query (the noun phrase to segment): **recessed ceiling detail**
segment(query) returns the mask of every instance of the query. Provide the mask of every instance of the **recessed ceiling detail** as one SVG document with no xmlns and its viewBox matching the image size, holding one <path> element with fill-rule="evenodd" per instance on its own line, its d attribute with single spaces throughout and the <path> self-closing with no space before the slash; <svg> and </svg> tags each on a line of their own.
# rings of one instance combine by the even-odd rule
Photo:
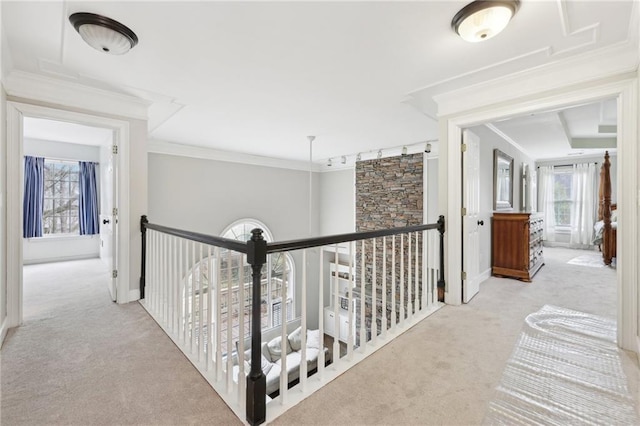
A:
<svg viewBox="0 0 640 426">
<path fill-rule="evenodd" d="M 438 138 L 437 109 L 432 97 L 529 70 L 558 65 L 566 58 L 627 49 L 638 56 L 636 21 L 630 19 L 637 11 L 637 1 L 524 1 L 505 32 L 483 44 L 464 43 L 450 28 L 451 19 L 468 1 L 439 0 L 424 2 L 79 2 L 2 2 L 3 46 L 3 66 L 11 62 L 13 73 L 29 73 L 150 100 L 149 139 L 291 160 L 307 161 L 307 149 L 298 142 L 311 132 L 323 140 L 314 150 L 314 157 L 340 159 L 343 155 L 407 145 Z M 95 54 L 69 25 L 68 15 L 85 11 L 115 18 L 135 31 L 145 43 L 122 57 Z"/>
</svg>

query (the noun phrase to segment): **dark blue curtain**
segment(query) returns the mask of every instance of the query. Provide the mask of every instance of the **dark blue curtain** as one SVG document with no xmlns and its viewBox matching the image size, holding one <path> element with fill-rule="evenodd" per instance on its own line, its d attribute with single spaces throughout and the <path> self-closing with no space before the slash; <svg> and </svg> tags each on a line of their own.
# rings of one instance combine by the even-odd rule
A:
<svg viewBox="0 0 640 426">
<path fill-rule="evenodd" d="M 42 222 L 44 202 L 44 158 L 40 157 L 25 156 L 24 183 L 23 214 L 23 238 L 42 237 Z"/>
<path fill-rule="evenodd" d="M 80 235 L 99 234 L 99 210 L 96 177 L 95 169 L 96 163 L 92 162 L 79 162 L 79 227 Z"/>
</svg>

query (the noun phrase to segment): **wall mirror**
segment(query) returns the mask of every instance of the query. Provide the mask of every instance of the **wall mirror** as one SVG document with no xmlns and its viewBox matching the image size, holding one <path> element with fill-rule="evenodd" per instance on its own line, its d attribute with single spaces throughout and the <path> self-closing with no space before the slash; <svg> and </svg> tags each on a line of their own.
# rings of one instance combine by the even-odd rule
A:
<svg viewBox="0 0 640 426">
<path fill-rule="evenodd" d="M 510 156 L 497 149 L 494 149 L 494 210 L 502 210 L 513 209 L 513 184 L 514 162 L 513 158 Z"/>
</svg>

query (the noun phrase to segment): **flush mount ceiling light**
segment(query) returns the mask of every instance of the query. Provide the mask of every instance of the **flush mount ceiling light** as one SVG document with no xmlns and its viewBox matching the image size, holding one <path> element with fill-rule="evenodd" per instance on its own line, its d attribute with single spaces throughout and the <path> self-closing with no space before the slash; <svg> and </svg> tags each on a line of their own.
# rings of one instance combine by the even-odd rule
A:
<svg viewBox="0 0 640 426">
<path fill-rule="evenodd" d="M 454 31 L 462 37 L 465 41 L 476 42 L 487 40 L 504 30 L 517 11 L 520 5 L 520 0 L 476 0 L 466 6 L 457 13 L 454 17 L 451 24 Z"/>
<path fill-rule="evenodd" d="M 124 25 L 107 17 L 91 13 L 75 13 L 69 16 L 69 20 L 84 41 L 97 50 L 111 54 L 120 55 L 126 53 L 138 43 L 138 38 L 134 32 Z"/>
</svg>

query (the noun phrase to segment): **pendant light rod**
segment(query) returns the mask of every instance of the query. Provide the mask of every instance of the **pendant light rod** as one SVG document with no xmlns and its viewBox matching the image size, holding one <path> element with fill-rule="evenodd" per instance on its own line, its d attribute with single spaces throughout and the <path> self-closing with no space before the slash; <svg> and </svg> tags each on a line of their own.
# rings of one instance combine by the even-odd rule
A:
<svg viewBox="0 0 640 426">
<path fill-rule="evenodd" d="M 313 165 L 313 141 L 315 140 L 315 136 L 307 136 L 309 143 L 309 192 L 308 190 L 309 195 L 308 206 L 309 211 L 308 224 L 308 231 L 310 238 L 312 235 L 312 224 L 313 188 L 312 179 L 313 173 L 312 175 Z"/>
</svg>

